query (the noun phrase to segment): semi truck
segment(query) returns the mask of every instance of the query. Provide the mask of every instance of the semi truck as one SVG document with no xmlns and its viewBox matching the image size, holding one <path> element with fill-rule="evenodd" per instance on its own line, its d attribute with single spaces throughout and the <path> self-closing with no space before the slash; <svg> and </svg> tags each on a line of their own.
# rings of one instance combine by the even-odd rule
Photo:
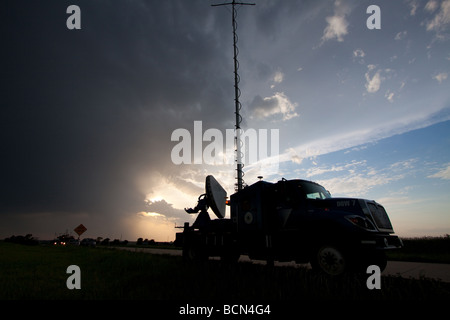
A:
<svg viewBox="0 0 450 320">
<path fill-rule="evenodd" d="M 354 198 L 335 198 L 320 184 L 310 181 L 298 179 L 289 180 L 283 179 L 275 183 L 261 180 L 238 191 L 227 198 L 226 192 L 213 176 L 208 175 L 205 182 L 205 193 L 199 196 L 196 207 L 185 209 L 188 214 L 198 214 L 194 223 L 184 222 L 183 231 L 177 233 L 175 244 L 182 247 L 184 260 L 205 260 L 214 255 L 226 261 L 237 261 L 241 255 L 247 255 L 250 259 L 264 260 L 268 263 L 292 261 L 299 263 L 310 263 L 313 269 L 334 276 L 349 272 L 365 272 L 368 265 L 377 265 L 382 272 L 387 265 L 386 251 L 401 248 L 403 244 L 400 238 L 396 236 L 385 208 L 374 200 Z M 230 207 L 230 218 L 225 218 L 226 206 Z M 216 214 L 216 219 L 211 219 L 208 208 Z"/>
</svg>

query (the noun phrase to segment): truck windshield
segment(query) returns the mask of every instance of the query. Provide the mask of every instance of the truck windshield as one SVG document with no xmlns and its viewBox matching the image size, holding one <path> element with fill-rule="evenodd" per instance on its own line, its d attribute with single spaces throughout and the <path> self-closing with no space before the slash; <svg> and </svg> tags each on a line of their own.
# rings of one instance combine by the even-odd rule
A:
<svg viewBox="0 0 450 320">
<path fill-rule="evenodd" d="M 301 181 L 300 184 L 302 192 L 305 194 L 307 199 L 326 199 L 331 198 L 331 194 L 322 186 L 318 184 L 311 182 L 305 181 Z"/>
</svg>

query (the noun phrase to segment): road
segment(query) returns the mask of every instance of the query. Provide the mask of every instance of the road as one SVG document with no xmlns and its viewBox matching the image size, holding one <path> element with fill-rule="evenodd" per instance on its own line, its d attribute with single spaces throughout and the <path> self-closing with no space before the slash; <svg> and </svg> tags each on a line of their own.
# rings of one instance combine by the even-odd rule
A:
<svg viewBox="0 0 450 320">
<path fill-rule="evenodd" d="M 385 275 L 398 275 L 405 278 L 409 278 L 420 279 L 421 277 L 425 277 L 439 280 L 450 283 L 450 264 L 426 263 L 396 261 L 389 261 L 386 268 L 382 274 Z M 180 256 L 182 254 L 181 250 L 168 249 L 148 248 L 117 247 L 117 248 L 137 252 L 144 252 L 154 254 L 158 254 Z M 275 262 L 275 266 L 280 266 L 305 267 L 310 268 L 310 264 L 297 264 L 293 262 Z M 252 261 L 246 256 L 241 256 L 239 261 Z M 265 263 L 265 261 L 256 261 L 251 262 L 258 263 Z"/>
<path fill-rule="evenodd" d="M 393 261 L 389 261 L 383 275 L 399 275 L 406 278 L 411 277 L 417 279 L 423 277 L 438 279 L 445 282 L 450 282 L 450 264 L 426 263 L 413 262 Z"/>
</svg>

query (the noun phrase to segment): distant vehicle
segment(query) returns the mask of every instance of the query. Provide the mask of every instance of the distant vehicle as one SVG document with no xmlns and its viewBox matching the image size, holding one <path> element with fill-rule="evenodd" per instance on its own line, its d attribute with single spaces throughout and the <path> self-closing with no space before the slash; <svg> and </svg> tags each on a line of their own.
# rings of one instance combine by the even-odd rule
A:
<svg viewBox="0 0 450 320">
<path fill-rule="evenodd" d="M 53 241 L 53 245 L 56 245 L 54 246 L 58 245 L 65 246 L 67 244 L 66 241 L 58 239 L 56 239 Z"/>
<path fill-rule="evenodd" d="M 54 240 L 53 241 L 53 245 L 58 245 L 65 246 L 71 244 L 69 245 L 73 245 L 75 244 L 77 240 L 72 236 L 70 236 L 70 235 L 66 233 L 59 236 Z"/>
<path fill-rule="evenodd" d="M 383 206 L 372 200 L 349 198 L 332 198 L 329 192 L 322 186 L 314 182 L 299 179 L 289 180 L 283 179 L 275 183 L 259 181 L 231 195 L 230 202 L 226 201 L 226 192 L 212 176 L 207 176 L 206 181 L 206 193 L 199 197 L 197 206 L 193 209 L 185 209 L 189 214 L 200 212 L 192 227 L 187 221 L 184 225 L 184 232 L 176 234 L 176 244 L 183 247 L 183 257 L 187 260 L 206 259 L 210 256 L 219 256 L 226 260 L 237 261 L 240 255 L 248 255 L 250 259 L 265 260 L 269 263 L 276 261 L 295 261 L 299 263 L 310 263 L 314 269 L 332 275 L 339 275 L 348 271 L 366 271 L 368 265 L 378 265 L 382 272 L 388 262 L 384 251 L 403 247 L 402 241 L 396 236 L 388 216 Z M 225 204 L 231 205 L 231 219 L 225 219 Z M 209 216 L 207 208 L 211 208 L 218 218 L 213 220 Z"/>
<path fill-rule="evenodd" d="M 80 245 L 82 246 L 86 246 L 95 247 L 96 245 L 96 240 L 95 240 L 91 238 L 83 238 L 85 239 L 81 240 Z"/>
</svg>

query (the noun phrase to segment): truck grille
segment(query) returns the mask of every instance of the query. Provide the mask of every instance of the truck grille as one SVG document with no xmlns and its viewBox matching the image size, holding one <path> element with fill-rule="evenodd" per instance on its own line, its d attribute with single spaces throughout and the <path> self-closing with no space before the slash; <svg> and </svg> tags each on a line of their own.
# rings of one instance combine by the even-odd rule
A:
<svg viewBox="0 0 450 320">
<path fill-rule="evenodd" d="M 376 223 L 377 227 L 382 231 L 389 231 L 393 232 L 393 229 L 389 218 L 383 206 L 380 205 L 376 203 L 370 202 L 367 203 L 368 206 L 375 223 Z"/>
</svg>

